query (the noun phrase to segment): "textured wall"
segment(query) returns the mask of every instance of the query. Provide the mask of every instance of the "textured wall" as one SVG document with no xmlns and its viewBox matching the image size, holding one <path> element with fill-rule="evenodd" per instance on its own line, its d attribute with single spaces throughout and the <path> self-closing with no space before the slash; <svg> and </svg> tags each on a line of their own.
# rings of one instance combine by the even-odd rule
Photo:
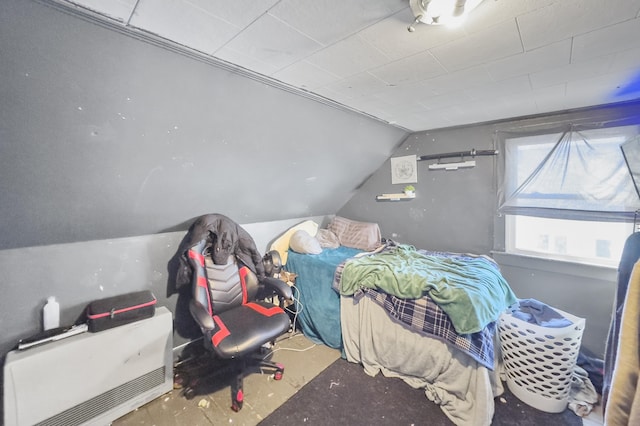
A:
<svg viewBox="0 0 640 426">
<path fill-rule="evenodd" d="M 496 165 L 502 157 L 476 157 L 477 167 L 455 171 L 428 171 L 428 165 L 436 160 L 418 162 L 418 180 L 415 200 L 396 202 L 376 202 L 376 194 L 400 192 L 404 185 L 391 185 L 391 166 L 389 160 L 364 183 L 361 189 L 337 214 L 354 219 L 380 223 L 383 236 L 424 249 L 484 254 L 504 250 L 504 220 L 498 213 Z M 591 351 L 602 356 L 610 319 L 616 282 L 615 268 L 596 268 L 597 273 L 592 273 L 593 267 L 562 262 L 540 261 L 529 258 L 510 259 L 502 255 L 503 273 L 518 297 L 525 298 L 532 297 L 587 319 L 583 343 Z M 545 116 L 421 132 L 410 135 L 391 157 L 438 154 L 476 149 L 494 149 L 495 132 L 499 130 L 520 130 L 537 126 L 552 126 L 561 123 L 612 123 L 623 125 L 640 122 L 640 102 Z"/>
<path fill-rule="evenodd" d="M 249 223 L 333 213 L 347 201 L 355 189 L 379 166 L 407 135 L 403 131 L 355 113 L 332 107 L 136 38 L 33 1 L 3 0 L 0 4 L 0 164 L 0 249 L 142 235 L 184 228 L 184 222 L 205 213 L 220 212 L 245 223 Z"/>
</svg>

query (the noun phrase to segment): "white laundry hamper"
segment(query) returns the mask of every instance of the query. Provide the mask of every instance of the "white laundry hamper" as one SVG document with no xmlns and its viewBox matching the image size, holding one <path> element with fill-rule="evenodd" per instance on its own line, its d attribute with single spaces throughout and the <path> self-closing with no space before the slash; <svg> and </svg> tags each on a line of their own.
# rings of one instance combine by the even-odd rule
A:
<svg viewBox="0 0 640 426">
<path fill-rule="evenodd" d="M 537 409 L 550 413 L 559 413 L 567 408 L 573 372 L 579 352 L 585 320 L 555 308 L 552 309 L 573 323 L 569 326 L 559 328 L 543 327 L 515 318 L 509 310 L 501 314 L 498 323 L 498 334 L 509 390 L 523 402 Z"/>
</svg>

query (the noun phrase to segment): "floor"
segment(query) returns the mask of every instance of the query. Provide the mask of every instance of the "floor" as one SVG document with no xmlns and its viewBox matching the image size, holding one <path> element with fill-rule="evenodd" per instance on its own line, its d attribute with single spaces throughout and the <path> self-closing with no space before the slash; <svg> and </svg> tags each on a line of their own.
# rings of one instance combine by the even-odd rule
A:
<svg viewBox="0 0 640 426">
<path fill-rule="evenodd" d="M 340 352 L 323 345 L 316 345 L 300 333 L 290 333 L 282 338 L 273 349 L 272 360 L 285 365 L 285 372 L 281 381 L 274 380 L 272 375 L 258 373 L 250 375 L 244 379 L 244 407 L 238 412 L 234 412 L 230 409 L 231 404 L 229 387 L 221 384 L 218 389 L 212 389 L 210 393 L 203 393 L 190 399 L 185 398 L 181 389 L 176 389 L 113 422 L 114 426 L 146 425 L 163 426 L 196 426 L 229 425 L 255 426 L 332 363 L 340 357 Z M 603 424 L 601 406 L 596 406 L 590 416 L 582 420 L 585 426 L 599 426 Z"/>
<path fill-rule="evenodd" d="M 113 426 L 145 425 L 166 426 L 192 426 L 233 425 L 252 426 L 256 425 L 322 371 L 340 357 L 340 352 L 323 345 L 316 345 L 300 333 L 292 333 L 282 337 L 276 344 L 271 360 L 281 363 L 286 367 L 283 378 L 277 382 L 271 375 L 257 373 L 247 376 L 244 380 L 244 406 L 239 412 L 232 412 L 230 390 L 228 386 L 222 387 L 207 394 L 198 395 L 188 400 L 182 393 L 182 389 L 176 389 L 113 422 Z"/>
</svg>

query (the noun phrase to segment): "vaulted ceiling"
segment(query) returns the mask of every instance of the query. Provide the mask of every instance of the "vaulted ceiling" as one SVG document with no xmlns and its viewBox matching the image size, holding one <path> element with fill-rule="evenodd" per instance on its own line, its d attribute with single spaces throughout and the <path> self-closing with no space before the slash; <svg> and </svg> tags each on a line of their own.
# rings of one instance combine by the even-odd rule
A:
<svg viewBox="0 0 640 426">
<path fill-rule="evenodd" d="M 299 90 L 310 96 L 360 112 L 409 131 L 416 131 L 532 115 L 630 100 L 640 97 L 640 0 L 483 0 L 460 28 L 417 24 L 413 33 L 407 30 L 415 18 L 407 0 L 260 0 L 122 0 L 105 2 L 100 0 L 55 0 L 85 13 L 103 18 L 135 34 L 149 36 L 209 57 L 221 64 L 268 80 L 288 90 Z"/>
</svg>

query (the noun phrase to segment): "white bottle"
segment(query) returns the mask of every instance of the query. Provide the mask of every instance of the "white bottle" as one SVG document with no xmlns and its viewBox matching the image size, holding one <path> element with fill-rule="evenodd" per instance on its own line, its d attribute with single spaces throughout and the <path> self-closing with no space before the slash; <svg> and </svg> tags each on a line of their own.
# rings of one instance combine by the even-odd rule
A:
<svg viewBox="0 0 640 426">
<path fill-rule="evenodd" d="M 44 330 L 47 330 L 59 327 L 60 321 L 60 310 L 59 303 L 54 299 L 56 298 L 52 296 L 47 299 L 47 303 L 45 305 L 43 309 L 43 316 Z"/>
</svg>

